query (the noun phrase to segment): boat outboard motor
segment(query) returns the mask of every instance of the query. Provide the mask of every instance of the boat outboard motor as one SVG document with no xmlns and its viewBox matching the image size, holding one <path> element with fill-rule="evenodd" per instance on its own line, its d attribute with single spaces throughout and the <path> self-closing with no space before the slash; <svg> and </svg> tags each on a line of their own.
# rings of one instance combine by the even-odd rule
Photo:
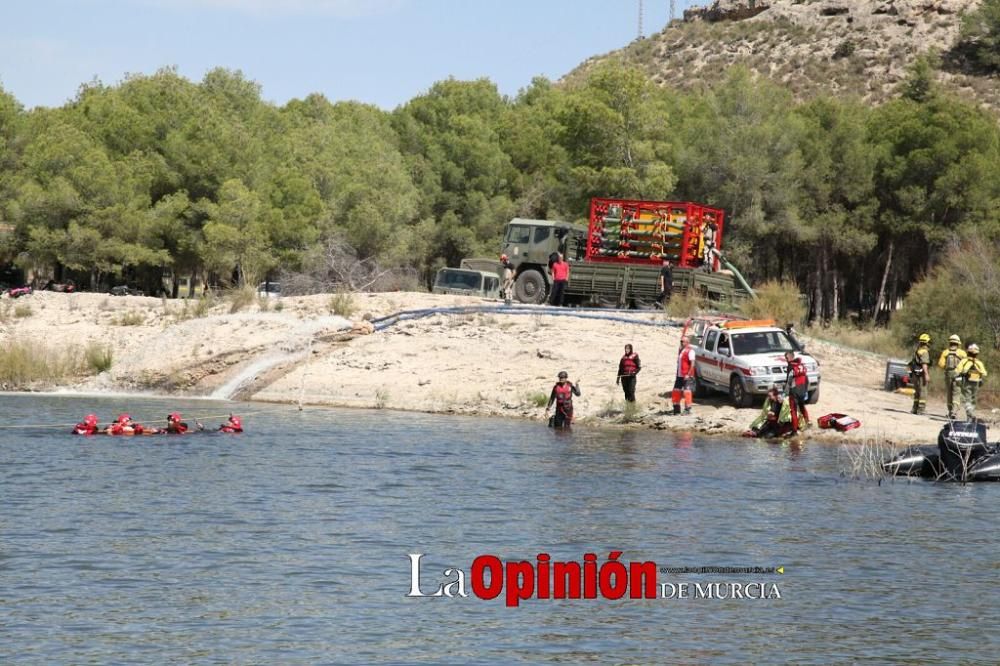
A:
<svg viewBox="0 0 1000 666">
<path fill-rule="evenodd" d="M 955 480 L 964 481 L 970 480 L 970 471 L 976 461 L 992 452 L 986 441 L 986 428 L 985 424 L 974 422 L 962 422 L 954 421 L 945 425 L 939 433 L 938 442 L 942 478 L 950 478 Z"/>
<path fill-rule="evenodd" d="M 938 475 L 939 463 L 939 447 L 934 445 L 908 447 L 900 451 L 894 456 L 882 462 L 882 468 L 888 475 L 899 476 L 917 476 L 935 479 Z"/>
<path fill-rule="evenodd" d="M 983 456 L 974 461 L 969 467 L 968 476 L 968 481 L 1000 481 L 1000 447 L 994 447 L 991 453 Z"/>
</svg>

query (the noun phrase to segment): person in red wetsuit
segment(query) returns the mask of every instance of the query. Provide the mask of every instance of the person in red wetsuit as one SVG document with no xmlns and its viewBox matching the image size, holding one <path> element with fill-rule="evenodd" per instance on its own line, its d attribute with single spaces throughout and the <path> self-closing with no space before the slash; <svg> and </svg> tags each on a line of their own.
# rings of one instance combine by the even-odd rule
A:
<svg viewBox="0 0 1000 666">
<path fill-rule="evenodd" d="M 189 427 L 188 424 L 182 421 L 180 413 L 175 412 L 168 415 L 167 420 L 167 424 L 165 432 L 169 434 L 183 434 L 189 431 Z"/>
<path fill-rule="evenodd" d="M 550 273 L 553 281 L 550 304 L 554 306 L 563 306 L 565 298 L 564 293 L 570 274 L 570 267 L 561 254 L 557 254 L 557 259 L 551 264 Z"/>
<path fill-rule="evenodd" d="M 685 404 L 683 412 L 686 415 L 691 413 L 692 403 L 692 395 L 695 384 L 695 365 L 696 355 L 691 343 L 691 336 L 682 341 L 682 345 L 678 357 L 675 383 L 671 394 L 673 411 L 674 416 L 681 414 L 681 403 L 682 397 Z"/>
<path fill-rule="evenodd" d="M 92 435 L 98 433 L 98 417 L 94 414 L 88 414 L 82 421 L 75 426 L 72 432 L 77 435 Z"/>
<path fill-rule="evenodd" d="M 572 399 L 573 395 L 580 396 L 581 394 L 579 387 L 570 382 L 566 370 L 558 373 L 558 381 L 552 389 L 545 413 L 547 417 L 554 402 L 557 408 L 554 415 L 550 422 L 550 426 L 557 428 L 570 428 L 573 417 L 573 404 Z"/>
<path fill-rule="evenodd" d="M 616 384 L 620 383 L 623 388 L 626 402 L 635 402 L 635 394 L 637 378 L 636 376 L 641 369 L 641 364 L 638 355 L 634 352 L 631 344 L 626 344 L 624 354 L 620 361 L 618 369 L 618 375 L 616 380 Z"/>
<path fill-rule="evenodd" d="M 785 351 L 785 358 L 788 364 L 786 379 L 786 392 L 789 396 L 793 428 L 797 431 L 811 425 L 806 406 L 808 399 L 808 387 L 809 381 L 806 368 L 801 358 L 791 351 Z M 798 422 L 800 414 L 802 422 Z"/>
<path fill-rule="evenodd" d="M 240 416 L 230 415 L 227 422 L 219 427 L 219 431 L 225 433 L 243 433 L 243 428 Z"/>
</svg>

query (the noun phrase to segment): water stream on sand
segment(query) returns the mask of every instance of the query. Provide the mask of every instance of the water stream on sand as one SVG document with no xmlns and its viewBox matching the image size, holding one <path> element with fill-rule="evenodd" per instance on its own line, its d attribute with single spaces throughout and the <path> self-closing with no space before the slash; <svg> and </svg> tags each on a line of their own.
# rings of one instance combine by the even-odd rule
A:
<svg viewBox="0 0 1000 666">
<path fill-rule="evenodd" d="M 529 422 L 369 411 L 253 406 L 243 413 L 246 434 L 140 438 L 72 437 L 60 426 L 95 410 L 105 423 L 121 410 L 156 422 L 176 408 L 188 418 L 228 413 L 230 403 L 16 395 L 0 397 L 0 425 L 53 424 L 49 428 L 0 429 L 0 663 L 492 663 L 529 662 L 730 663 L 937 662 L 994 663 L 998 650 L 1000 581 L 996 513 L 1000 484 L 966 485 L 900 481 L 879 484 L 841 478 L 842 453 L 832 445 L 783 446 L 752 440 L 709 440 L 682 434 L 584 429 L 561 434 Z M 411 583 L 408 553 L 424 553 L 422 586 L 429 595 L 450 566 L 466 570 L 479 554 L 533 561 L 540 552 L 577 563 L 590 551 L 604 560 L 610 550 L 623 550 L 623 561 L 654 561 L 661 566 L 785 566 L 785 575 L 668 574 L 660 582 L 758 581 L 779 584 L 781 599 L 530 600 L 508 609 L 503 600 L 406 598 Z"/>
</svg>

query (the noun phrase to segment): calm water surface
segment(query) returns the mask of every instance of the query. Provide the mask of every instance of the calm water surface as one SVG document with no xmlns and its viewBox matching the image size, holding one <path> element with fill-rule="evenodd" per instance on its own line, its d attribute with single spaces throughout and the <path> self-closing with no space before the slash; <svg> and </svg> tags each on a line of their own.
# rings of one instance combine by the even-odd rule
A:
<svg viewBox="0 0 1000 666">
<path fill-rule="evenodd" d="M 997 539 L 1000 485 L 951 485 L 916 482 L 875 483 L 842 479 L 838 447 L 806 445 L 800 449 L 745 440 L 725 441 L 662 433 L 586 430 L 564 435 L 530 422 L 361 411 L 306 410 L 254 405 L 244 435 L 125 439 L 71 437 L 56 429 L 0 429 L 0 662 L 7 663 L 537 663 L 828 663 L 853 661 L 996 663 L 1000 654 L 1000 544 Z M 448 566 L 467 570 L 480 553 L 531 561 L 539 551 L 567 561 L 623 549 L 625 560 L 652 560 L 663 566 L 785 566 L 785 576 L 675 575 L 660 582 L 758 581 L 779 583 L 781 600 L 532 600 L 508 609 L 501 599 L 409 599 L 409 553 L 424 553 L 424 587 L 431 592 Z M 221 414 L 230 407 L 200 402 L 0 396 L 0 423 L 72 423 L 95 409 L 104 422 L 123 409 L 149 420 L 176 407 L 188 414 Z"/>
</svg>

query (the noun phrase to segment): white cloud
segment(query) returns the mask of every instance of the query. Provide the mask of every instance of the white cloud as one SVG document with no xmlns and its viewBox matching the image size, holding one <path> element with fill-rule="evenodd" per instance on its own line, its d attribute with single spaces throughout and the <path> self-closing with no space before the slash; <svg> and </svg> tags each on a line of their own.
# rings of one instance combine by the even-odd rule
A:
<svg viewBox="0 0 1000 666">
<path fill-rule="evenodd" d="M 405 4 L 409 0 L 145 0 L 146 3 L 166 8 L 201 9 L 226 10 L 257 15 L 322 15 L 346 18 L 375 15 L 390 13 Z"/>
</svg>

